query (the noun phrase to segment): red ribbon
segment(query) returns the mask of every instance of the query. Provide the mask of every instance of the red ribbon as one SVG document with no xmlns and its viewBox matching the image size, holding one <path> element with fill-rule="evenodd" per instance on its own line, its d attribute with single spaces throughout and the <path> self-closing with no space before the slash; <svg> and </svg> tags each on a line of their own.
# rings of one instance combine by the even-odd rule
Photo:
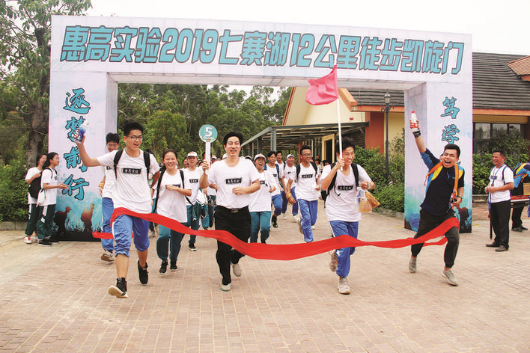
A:
<svg viewBox="0 0 530 353">
<path fill-rule="evenodd" d="M 246 243 L 240 240 L 227 231 L 221 230 L 193 230 L 184 226 L 178 221 L 153 213 L 146 214 L 133 212 L 125 208 L 116 208 L 111 219 L 111 225 L 117 217 L 121 215 L 127 215 L 140 218 L 166 227 L 183 234 L 190 234 L 214 239 L 230 245 L 236 250 L 243 254 L 257 259 L 272 260 L 294 260 L 327 252 L 331 250 L 349 247 L 375 246 L 386 248 L 400 248 L 424 242 L 424 246 L 433 245 L 443 245 L 448 241 L 444 236 L 446 232 L 453 227 L 460 227 L 459 221 L 454 217 L 447 220 L 431 231 L 416 239 L 412 238 L 400 239 L 385 241 L 362 241 L 354 238 L 348 235 L 343 235 L 323 240 L 308 243 L 290 244 L 276 244 Z M 112 234 L 108 233 L 94 233 L 94 237 L 105 239 L 113 239 Z M 444 238 L 433 242 L 429 241 L 440 237 Z"/>
</svg>

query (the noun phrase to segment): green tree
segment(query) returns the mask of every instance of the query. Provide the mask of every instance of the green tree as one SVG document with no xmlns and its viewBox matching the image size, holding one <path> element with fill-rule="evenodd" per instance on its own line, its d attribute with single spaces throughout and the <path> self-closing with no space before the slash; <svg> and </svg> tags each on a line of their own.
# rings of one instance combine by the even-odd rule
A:
<svg viewBox="0 0 530 353">
<path fill-rule="evenodd" d="M 1 118 L 5 119 L 8 112 L 12 112 L 21 118 L 28 132 L 28 137 L 26 145 L 26 165 L 33 165 L 37 154 L 43 150 L 44 140 L 48 132 L 48 126 L 49 114 L 48 110 L 50 67 L 51 15 L 82 15 L 91 5 L 90 0 L 21 0 L 9 4 L 5 1 L 0 2 L 0 59 L 1 63 L 0 70 L 0 94 Z"/>
</svg>

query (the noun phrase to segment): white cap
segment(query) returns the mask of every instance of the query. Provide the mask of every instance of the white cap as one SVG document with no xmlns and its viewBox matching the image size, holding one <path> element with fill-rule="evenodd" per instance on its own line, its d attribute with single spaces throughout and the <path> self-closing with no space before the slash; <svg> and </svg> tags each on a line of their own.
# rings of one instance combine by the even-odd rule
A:
<svg viewBox="0 0 530 353">
<path fill-rule="evenodd" d="M 195 152 L 189 152 L 187 155 L 187 157 L 198 157 L 197 153 Z"/>
<path fill-rule="evenodd" d="M 218 158 L 214 155 L 212 155 L 211 158 L 212 160 L 216 160 Z"/>
<path fill-rule="evenodd" d="M 227 158 L 227 154 L 225 153 L 222 158 L 223 160 Z"/>
<path fill-rule="evenodd" d="M 292 154 L 288 154 L 286 158 L 293 157 L 294 159 L 294 155 Z"/>
<path fill-rule="evenodd" d="M 255 154 L 254 161 L 255 161 L 259 158 L 261 158 L 265 159 L 265 156 L 262 154 L 257 154 L 256 156 Z"/>
</svg>

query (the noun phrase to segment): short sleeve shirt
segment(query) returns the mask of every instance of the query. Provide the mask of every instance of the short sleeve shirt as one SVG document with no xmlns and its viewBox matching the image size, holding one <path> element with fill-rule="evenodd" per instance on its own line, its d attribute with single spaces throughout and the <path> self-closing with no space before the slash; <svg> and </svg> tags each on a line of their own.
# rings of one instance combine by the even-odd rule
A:
<svg viewBox="0 0 530 353">
<path fill-rule="evenodd" d="M 488 185 L 492 185 L 496 187 L 502 186 L 508 183 L 513 183 L 514 181 L 513 172 L 510 168 L 504 165 L 499 168 L 494 167 L 490 172 L 489 183 Z M 491 193 L 489 197 L 491 203 L 496 203 L 511 200 L 511 195 L 510 190 L 504 190 Z"/>
<path fill-rule="evenodd" d="M 319 175 L 317 171 L 314 169 L 312 164 L 307 168 L 300 164 L 300 173 L 297 180 L 296 179 L 296 171 L 290 178 L 296 181 L 297 181 L 296 191 L 296 195 L 298 199 L 309 201 L 313 201 L 318 200 L 320 193 L 316 188 L 316 181 Z"/>
<path fill-rule="evenodd" d="M 171 175 L 166 171 L 162 176 L 160 183 L 160 187 L 157 206 L 157 214 L 176 220 L 182 223 L 187 222 L 187 213 L 185 196 L 179 192 L 165 189 L 167 185 L 172 185 L 180 188 L 189 189 L 188 185 L 184 184 L 181 178 L 180 171 L 177 170 L 176 175 Z M 158 184 L 157 182 L 153 187 L 156 197 L 156 188 Z"/>
<path fill-rule="evenodd" d="M 41 189 L 45 183 L 51 186 L 55 186 L 59 184 L 58 181 L 57 171 L 53 169 L 47 168 L 43 170 L 41 178 Z M 45 202 L 40 206 L 52 205 L 56 204 L 57 193 L 58 189 L 54 188 L 52 189 L 45 189 Z"/>
</svg>

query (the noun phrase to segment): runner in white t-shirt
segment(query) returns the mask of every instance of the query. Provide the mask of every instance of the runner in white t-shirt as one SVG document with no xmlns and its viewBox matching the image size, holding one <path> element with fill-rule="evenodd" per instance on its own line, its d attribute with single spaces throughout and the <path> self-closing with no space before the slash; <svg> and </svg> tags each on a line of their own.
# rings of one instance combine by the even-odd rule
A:
<svg viewBox="0 0 530 353">
<path fill-rule="evenodd" d="M 250 194 L 260 189 L 259 174 L 251 161 L 239 158 L 243 136 L 238 132 L 231 132 L 224 136 L 223 143 L 228 158 L 213 164 L 209 172 L 202 175 L 200 182 L 201 187 L 205 188 L 212 184 L 217 185 L 217 194 L 215 214 L 215 224 L 216 230 L 226 230 L 244 242 L 248 242 L 250 235 L 250 228 L 251 224 L 248 206 L 250 201 Z M 232 263 L 233 272 L 236 277 L 241 276 L 241 269 L 238 262 L 243 255 L 237 251 L 232 249 L 230 245 L 218 241 L 218 248 L 216 256 L 222 278 L 221 290 L 228 292 L 231 288 L 230 264 Z M 209 167 L 207 162 L 203 162 L 203 169 L 208 171 Z"/>
<path fill-rule="evenodd" d="M 37 198 L 31 196 L 28 191 L 28 200 L 29 216 L 25 233 L 26 235 L 23 241 L 27 244 L 35 243 L 38 242 L 38 236 L 31 237 L 36 229 L 37 222 L 39 217 L 39 208 L 37 205 Z M 30 168 L 25 176 L 25 180 L 30 188 L 32 184 L 36 185 L 35 190 L 38 188 L 40 189 L 41 181 L 41 177 L 43 169 L 44 164 L 48 157 L 44 154 L 38 154 L 36 160 L 36 167 Z"/>
<path fill-rule="evenodd" d="M 265 172 L 269 175 L 270 179 L 273 184 L 275 190 L 271 194 L 274 207 L 274 212 L 271 219 L 272 225 L 274 228 L 278 228 L 277 217 L 281 214 L 282 210 L 282 201 L 281 190 L 283 187 L 284 180 L 283 169 L 281 169 L 279 165 L 276 164 L 276 151 L 270 151 L 267 156 L 268 156 L 268 163 L 264 167 Z"/>
<path fill-rule="evenodd" d="M 197 167 L 198 157 L 197 152 L 189 152 L 187 156 L 188 166 L 184 171 L 185 181 L 186 185 L 192 190 L 192 194 L 190 197 L 186 197 L 187 217 L 187 221 L 184 225 L 191 228 L 193 230 L 198 230 L 200 225 L 200 205 L 197 204 L 197 195 L 200 191 L 199 180 L 203 173 L 202 168 Z M 193 251 L 197 250 L 195 245 L 196 239 L 196 235 L 190 235 L 189 245 L 189 249 Z"/>
<path fill-rule="evenodd" d="M 109 166 L 102 166 L 104 177 L 99 186 L 101 197 L 102 195 L 102 216 L 103 218 L 102 233 L 112 233 L 112 229 L 110 223 L 112 214 L 114 210 L 113 195 L 113 191 L 116 180 L 114 168 Z M 104 250 L 103 254 L 101 255 L 101 259 L 105 261 L 114 261 L 114 239 L 101 239 L 102 246 Z M 108 151 L 112 152 L 117 150 L 119 146 L 119 135 L 115 133 L 108 133 L 106 136 L 106 146 Z"/>
<path fill-rule="evenodd" d="M 372 189 L 375 185 L 362 167 L 358 165 L 352 166 L 353 160 L 355 156 L 355 146 L 353 141 L 348 138 L 342 138 L 342 159 L 337 152 L 337 163 L 333 165 L 327 165 L 324 169 L 322 175 L 322 189 L 326 189 L 328 192 L 326 203 L 326 212 L 334 237 L 346 234 L 357 239 L 358 233 L 358 224 L 362 215 L 358 212 L 357 203 L 358 194 L 357 185 L 364 190 Z M 355 251 L 355 247 L 349 247 L 335 250 L 331 252 L 331 256 L 330 269 L 335 272 L 339 277 L 338 291 L 342 294 L 350 294 L 350 289 L 348 286 L 347 277 L 350 271 L 350 257 Z M 338 141 L 335 151 L 339 151 L 341 147 Z M 354 167 L 358 173 L 358 180 L 355 179 Z"/>
<path fill-rule="evenodd" d="M 266 173 L 264 169 L 265 162 L 265 158 L 263 154 L 257 154 L 254 158 L 254 163 L 259 174 L 260 189 L 251 195 L 251 198 L 249 208 L 251 219 L 251 229 L 250 242 L 257 242 L 258 232 L 261 234 L 261 243 L 265 243 L 270 234 L 271 220 L 271 196 L 276 190 L 276 183 L 271 178 L 270 174 Z"/>
<path fill-rule="evenodd" d="M 313 242 L 313 236 L 312 227 L 316 223 L 318 208 L 318 199 L 320 187 L 319 177 L 320 178 L 316 164 L 312 160 L 311 146 L 303 145 L 300 150 L 301 163 L 297 168 L 298 173 L 290 177 L 287 187 L 289 191 L 294 180 L 296 183 L 296 188 L 297 200 L 295 200 L 290 192 L 286 196 L 291 205 L 298 201 L 300 212 L 300 217 L 298 220 L 300 232 L 304 235 L 304 241 L 309 242 Z"/>
<path fill-rule="evenodd" d="M 138 213 L 150 213 L 152 200 L 148 180 L 148 173 L 155 174 L 159 169 L 156 159 L 152 154 L 145 153 L 140 148 L 143 138 L 143 125 L 131 121 L 124 126 L 124 140 L 127 146 L 122 152 L 116 167 L 116 184 L 113 193 L 114 206 L 118 208 L 122 207 Z M 108 293 L 119 298 L 127 298 L 127 283 L 126 279 L 129 265 L 129 253 L 132 235 L 134 230 L 134 242 L 138 255 L 138 269 L 140 282 L 145 285 L 148 281 L 147 262 L 149 243 L 148 231 L 149 227 L 149 222 L 139 218 L 121 214 L 114 222 L 114 236 L 116 243 L 115 249 L 116 257 L 117 284 L 109 288 Z M 115 168 L 114 162 L 115 157 L 119 151 L 115 151 L 93 159 L 87 154 L 84 144 L 85 136 L 82 142 L 78 144 L 80 157 L 84 165 L 88 167 L 107 166 Z"/>
<path fill-rule="evenodd" d="M 210 184 L 207 189 L 208 197 L 209 195 L 208 214 L 208 219 L 209 223 L 208 228 L 212 228 L 214 224 L 214 212 L 216 203 L 216 199 L 217 191 L 216 187 L 214 184 Z M 219 160 L 217 158 L 214 154 L 211 158 L 211 164 Z M 203 228 L 207 229 L 206 228 L 203 223 Z"/>
<path fill-rule="evenodd" d="M 43 166 L 43 170 L 41 178 L 41 189 L 44 189 L 45 198 L 44 202 L 39 205 L 39 211 L 40 217 L 37 223 L 37 232 L 39 240 L 39 245 L 50 246 L 52 245 L 52 240 L 55 241 L 52 237 L 52 226 L 54 221 L 57 193 L 57 189 L 69 189 L 64 183 L 59 183 L 56 169 L 60 162 L 59 154 L 52 152 L 47 154 L 47 160 Z"/>
<path fill-rule="evenodd" d="M 167 149 L 163 155 L 163 160 L 164 166 L 160 173 L 160 177 L 157 183 L 153 184 L 152 188 L 155 196 L 155 212 L 160 215 L 176 220 L 184 225 L 187 221 L 186 202 L 186 197 L 191 197 L 192 191 L 188 184 L 182 178 L 183 172 L 177 169 L 177 154 L 173 149 Z M 174 231 L 159 224 L 159 237 L 157 241 L 157 255 L 162 261 L 159 273 L 166 273 L 168 264 L 168 244 L 171 244 L 169 256 L 171 263 L 170 270 L 177 271 L 177 261 L 181 246 L 181 242 L 184 234 Z"/>
</svg>

